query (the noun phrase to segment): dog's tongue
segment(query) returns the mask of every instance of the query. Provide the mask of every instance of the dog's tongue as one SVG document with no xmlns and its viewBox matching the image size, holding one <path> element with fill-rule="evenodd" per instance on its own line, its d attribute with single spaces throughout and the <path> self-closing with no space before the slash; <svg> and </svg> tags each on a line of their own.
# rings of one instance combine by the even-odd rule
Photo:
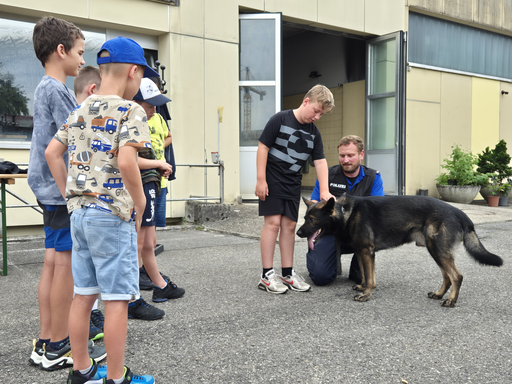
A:
<svg viewBox="0 0 512 384">
<path fill-rule="evenodd" d="M 316 231 L 312 236 L 308 238 L 308 245 L 311 250 L 315 249 L 314 248 L 314 241 L 315 239 L 318 235 L 319 231 Z"/>
</svg>

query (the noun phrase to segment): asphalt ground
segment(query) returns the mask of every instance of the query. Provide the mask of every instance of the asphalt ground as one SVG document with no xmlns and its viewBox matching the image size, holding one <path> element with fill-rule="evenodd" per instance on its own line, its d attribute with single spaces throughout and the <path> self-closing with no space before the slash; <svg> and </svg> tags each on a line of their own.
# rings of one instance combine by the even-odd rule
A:
<svg viewBox="0 0 512 384">
<path fill-rule="evenodd" d="M 353 301 L 352 283 L 347 277 L 351 255 L 342 256 L 343 274 L 332 285 L 321 287 L 313 286 L 310 292 L 273 295 L 257 289 L 258 277 L 261 272 L 259 237 L 263 221 L 257 214 L 257 204 L 233 205 L 230 219 L 201 226 L 177 226 L 158 231 L 158 240 L 166 250 L 157 257 L 161 270 L 186 291 L 185 297 L 156 305 L 166 311 L 166 317 L 157 321 L 129 320 L 125 363 L 137 374 L 152 374 L 158 383 L 398 383 L 512 383 L 511 307 L 509 290 L 511 286 L 512 210 L 508 207 L 489 208 L 481 204 L 459 205 L 475 222 L 477 233 L 488 250 L 501 256 L 506 264 L 500 268 L 479 266 L 461 249 L 457 252 L 456 265 L 465 278 L 456 308 L 443 308 L 439 302 L 428 298 L 427 293 L 440 287 L 442 280 L 440 271 L 425 249 L 412 244 L 376 253 L 376 288 L 369 302 L 364 303 Z M 47 372 L 28 364 L 33 339 L 39 335 L 37 287 L 43 261 L 43 237 L 9 239 L 9 276 L 0 276 L 1 303 L 0 308 L 0 383 L 65 383 L 67 371 Z M 305 263 L 306 241 L 297 237 L 295 249 L 295 269 L 309 281 Z M 275 266 L 280 273 L 279 246 L 276 246 Z M 150 303 L 151 291 L 142 291 L 142 296 Z"/>
</svg>

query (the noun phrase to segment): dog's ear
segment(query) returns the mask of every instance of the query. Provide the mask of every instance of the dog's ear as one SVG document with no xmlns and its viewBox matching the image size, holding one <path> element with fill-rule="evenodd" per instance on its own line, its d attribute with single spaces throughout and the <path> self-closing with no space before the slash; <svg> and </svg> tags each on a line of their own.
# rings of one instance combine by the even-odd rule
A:
<svg viewBox="0 0 512 384">
<path fill-rule="evenodd" d="M 335 204 L 335 200 L 332 196 L 325 204 L 321 209 L 324 211 L 332 212 L 334 208 Z"/>
<path fill-rule="evenodd" d="M 305 204 L 309 207 L 314 204 L 315 204 L 315 203 L 308 199 L 304 197 L 303 196 L 303 200 Z"/>
</svg>

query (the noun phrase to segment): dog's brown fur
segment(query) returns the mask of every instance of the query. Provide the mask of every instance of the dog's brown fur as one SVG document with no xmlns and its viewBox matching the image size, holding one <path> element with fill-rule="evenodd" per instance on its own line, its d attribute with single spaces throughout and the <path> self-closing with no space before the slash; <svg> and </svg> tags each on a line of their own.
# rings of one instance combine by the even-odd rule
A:
<svg viewBox="0 0 512 384">
<path fill-rule="evenodd" d="M 368 301 L 375 286 L 375 252 L 415 241 L 417 245 L 426 246 L 430 254 L 441 270 L 443 281 L 441 288 L 437 291 L 428 293 L 428 297 L 441 300 L 451 286 L 452 290 L 450 296 L 441 303 L 445 307 L 455 307 L 463 278 L 454 264 L 453 248 L 462 239 L 467 252 L 479 263 L 485 265 L 501 266 L 503 262 L 500 257 L 487 251 L 478 239 L 472 222 L 467 215 L 460 210 L 444 202 L 430 197 L 417 196 L 357 197 L 344 195 L 336 201 L 332 198 L 328 201 L 314 203 L 306 199 L 304 201 L 308 207 L 305 217 L 305 222 L 297 232 L 298 236 L 310 238 L 328 233 L 335 234 L 338 240 L 354 249 L 362 274 L 362 283 L 352 288 L 363 293 L 353 298 L 358 301 Z"/>
</svg>

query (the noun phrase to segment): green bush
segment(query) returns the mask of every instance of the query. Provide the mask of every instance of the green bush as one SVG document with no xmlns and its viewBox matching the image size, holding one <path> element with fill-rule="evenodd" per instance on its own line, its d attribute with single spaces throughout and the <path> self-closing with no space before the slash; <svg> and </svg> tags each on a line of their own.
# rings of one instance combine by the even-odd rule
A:
<svg viewBox="0 0 512 384">
<path fill-rule="evenodd" d="M 495 177 L 496 181 L 501 185 L 505 182 L 505 179 L 512 176 L 512 167 L 510 167 L 511 156 L 507 153 L 507 146 L 505 140 L 501 140 L 492 151 L 488 147 L 482 152 L 484 153 L 478 155 L 477 168 L 477 172 L 490 174 L 490 177 Z M 489 183 L 489 178 L 486 183 L 482 186 L 487 186 Z"/>
<path fill-rule="evenodd" d="M 436 180 L 440 185 L 480 185 L 488 183 L 490 175 L 481 173 L 475 170 L 477 159 L 470 151 L 465 151 L 458 146 L 460 145 L 452 146 L 452 152 L 448 158 L 444 159 L 444 165 L 440 166 L 448 171 L 440 175 Z"/>
</svg>

